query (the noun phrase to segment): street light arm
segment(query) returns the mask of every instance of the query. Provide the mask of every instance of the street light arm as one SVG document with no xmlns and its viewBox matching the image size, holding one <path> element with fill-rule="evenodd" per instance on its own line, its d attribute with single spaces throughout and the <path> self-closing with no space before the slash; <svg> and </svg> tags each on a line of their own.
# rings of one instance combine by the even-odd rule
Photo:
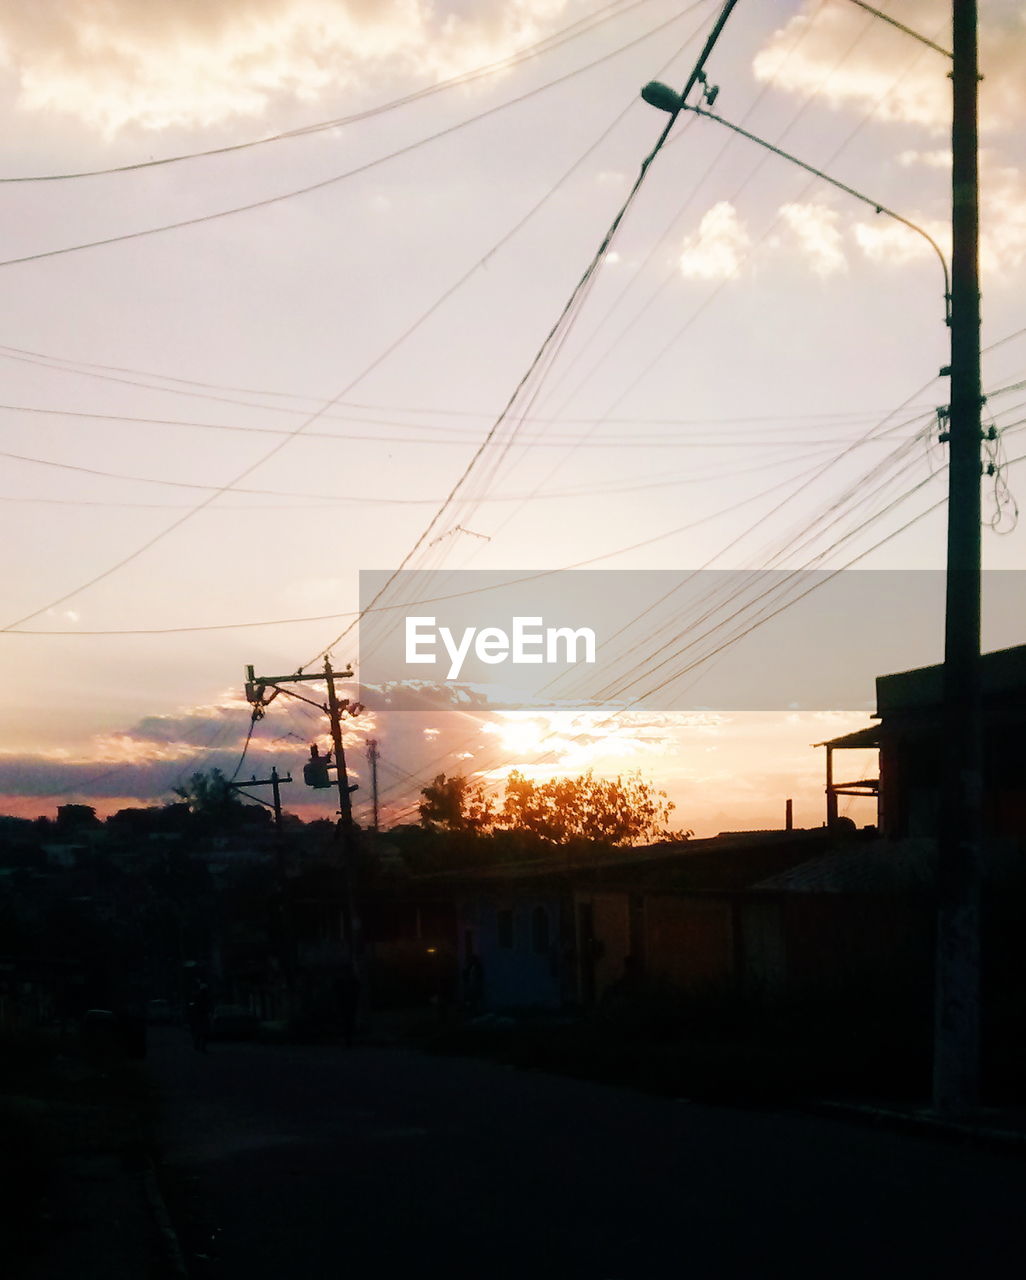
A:
<svg viewBox="0 0 1026 1280">
<path fill-rule="evenodd" d="M 879 214 L 884 214 L 921 236 L 930 246 L 936 254 L 944 275 L 945 322 L 950 328 L 951 320 L 951 287 L 949 267 L 943 252 L 937 242 L 924 229 L 895 211 L 765 140 L 737 125 L 705 109 L 684 103 L 682 109 L 714 121 L 753 142 L 869 206 Z"/>
<path fill-rule="evenodd" d="M 852 2 L 873 16 L 887 23 L 949 59 L 953 60 L 953 53 L 920 33 L 900 22 L 890 15 L 869 4 L 864 0 L 852 0 Z"/>
</svg>

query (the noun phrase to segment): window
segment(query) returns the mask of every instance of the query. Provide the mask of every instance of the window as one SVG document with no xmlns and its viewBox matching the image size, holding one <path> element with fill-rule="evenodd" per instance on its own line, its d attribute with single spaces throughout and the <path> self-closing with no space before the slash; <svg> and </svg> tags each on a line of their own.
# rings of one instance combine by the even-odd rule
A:
<svg viewBox="0 0 1026 1280">
<path fill-rule="evenodd" d="M 512 909 L 499 909 L 496 915 L 497 923 L 498 945 L 500 949 L 514 949 L 514 918 Z"/>
</svg>

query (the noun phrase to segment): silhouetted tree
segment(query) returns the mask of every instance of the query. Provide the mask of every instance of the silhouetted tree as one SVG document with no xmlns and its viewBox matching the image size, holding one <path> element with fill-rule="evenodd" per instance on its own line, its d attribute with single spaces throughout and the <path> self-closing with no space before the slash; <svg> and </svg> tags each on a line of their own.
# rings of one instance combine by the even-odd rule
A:
<svg viewBox="0 0 1026 1280">
<path fill-rule="evenodd" d="M 100 824 L 94 807 L 82 804 L 67 804 L 58 807 L 56 825 L 58 831 L 62 834 L 70 834 L 98 828 Z"/>
<path fill-rule="evenodd" d="M 214 768 L 208 771 L 200 771 L 193 773 L 185 784 L 173 788 L 174 793 L 188 805 L 191 812 L 199 816 L 212 818 L 225 815 L 233 805 L 238 805 L 229 787 L 228 781 L 220 769 Z"/>
<path fill-rule="evenodd" d="M 494 803 L 486 796 L 480 784 L 473 787 L 465 777 L 458 775 L 448 777 L 442 772 L 421 793 L 424 798 L 419 807 L 421 822 L 424 827 L 437 831 L 482 833 L 492 825 L 494 818 Z"/>
<path fill-rule="evenodd" d="M 214 768 L 208 771 L 193 773 L 185 784 L 173 789 L 188 806 L 192 818 L 193 830 L 198 834 L 208 834 L 238 832 L 270 827 L 272 820 L 268 810 L 258 804 L 242 803 L 220 769 Z"/>
<path fill-rule="evenodd" d="M 611 780 L 597 779 L 590 771 L 578 777 L 538 783 L 515 771 L 508 778 L 504 805 L 498 820 L 506 829 L 525 832 L 547 843 L 562 845 L 574 843 L 597 843 L 615 847 L 635 844 L 654 839 L 687 840 L 693 832 L 683 830 L 669 831 L 666 825 L 675 806 L 662 791 L 657 791 L 637 773 Z"/>
<path fill-rule="evenodd" d="M 637 773 L 611 780 L 598 779 L 590 772 L 577 777 L 536 782 L 515 771 L 508 777 L 504 804 L 498 811 L 480 784 L 473 786 L 465 777 L 440 774 L 422 792 L 423 800 L 419 807 L 422 827 L 440 834 L 522 836 L 545 845 L 598 844 L 615 847 L 655 840 L 688 840 L 692 831 L 667 829 L 674 806 L 662 791 L 657 791 Z"/>
</svg>

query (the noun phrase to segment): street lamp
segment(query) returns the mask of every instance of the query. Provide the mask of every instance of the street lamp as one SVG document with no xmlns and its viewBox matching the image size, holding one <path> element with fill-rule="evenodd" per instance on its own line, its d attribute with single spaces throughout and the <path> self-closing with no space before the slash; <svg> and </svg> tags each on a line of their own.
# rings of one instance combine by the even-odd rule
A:
<svg viewBox="0 0 1026 1280">
<path fill-rule="evenodd" d="M 677 114 L 682 108 L 684 104 L 681 95 L 671 88 L 660 81 L 650 81 L 641 89 L 641 98 L 650 105 L 673 115 Z"/>
<path fill-rule="evenodd" d="M 644 86 L 640 94 L 645 102 L 674 116 L 685 110 L 710 120 L 742 136 L 869 206 L 878 214 L 884 214 L 921 236 L 930 246 L 940 262 L 944 278 L 945 324 L 951 325 L 951 291 L 949 267 L 944 254 L 937 242 L 924 229 L 897 212 L 767 141 L 705 108 L 686 103 L 673 89 L 658 81 L 652 81 Z M 705 88 L 704 99 L 711 106 L 718 92 L 717 86 Z"/>
</svg>

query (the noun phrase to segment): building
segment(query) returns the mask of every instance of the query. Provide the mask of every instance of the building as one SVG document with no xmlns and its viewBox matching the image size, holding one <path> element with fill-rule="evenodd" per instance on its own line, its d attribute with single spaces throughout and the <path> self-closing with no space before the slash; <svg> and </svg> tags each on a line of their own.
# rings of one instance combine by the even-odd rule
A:
<svg viewBox="0 0 1026 1280">
<path fill-rule="evenodd" d="M 837 823 L 838 796 L 877 796 L 880 833 L 892 839 L 935 835 L 938 817 L 943 763 L 942 703 L 944 670 L 942 664 L 876 678 L 878 724 L 817 745 L 826 747 L 826 789 L 828 826 Z M 984 830 L 990 836 L 1026 841 L 1026 644 L 982 655 Z M 877 747 L 880 753 L 879 779 L 836 780 L 834 752 Z"/>
<path fill-rule="evenodd" d="M 707 839 L 626 849 L 597 850 L 589 857 L 569 863 L 553 855 L 527 862 L 490 866 L 422 877 L 415 891 L 428 903 L 450 902 L 454 910 L 451 944 L 463 974 L 473 957 L 480 966 L 482 1008 L 551 1010 L 592 1007 L 625 975 L 669 983 L 681 990 L 717 989 L 751 980 L 768 948 L 760 942 L 761 900 L 748 901 L 748 893 L 757 883 L 832 850 L 844 837 L 820 828 L 809 831 L 793 830 L 723 834 Z"/>
</svg>

